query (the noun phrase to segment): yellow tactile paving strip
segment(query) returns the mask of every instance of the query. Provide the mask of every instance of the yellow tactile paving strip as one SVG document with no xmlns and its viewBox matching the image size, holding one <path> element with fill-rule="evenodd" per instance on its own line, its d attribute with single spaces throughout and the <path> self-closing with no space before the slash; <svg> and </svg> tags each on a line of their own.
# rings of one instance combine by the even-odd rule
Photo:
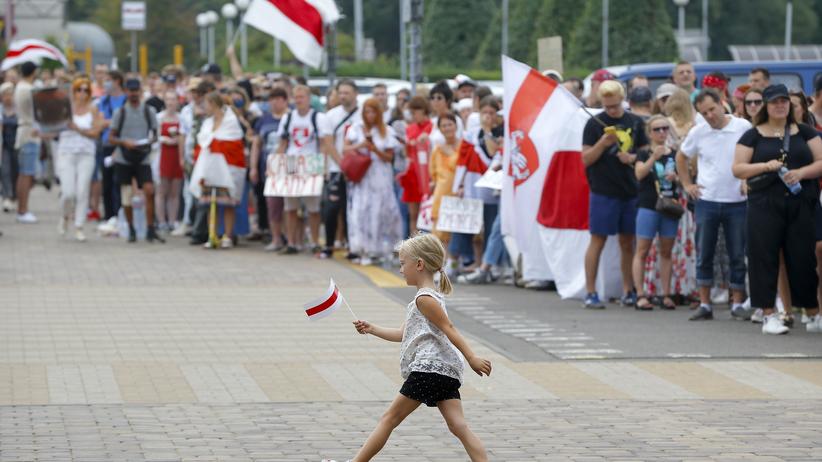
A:
<svg viewBox="0 0 822 462">
<path fill-rule="evenodd" d="M 49 403 L 49 397 L 46 367 L 44 365 L 0 364 L 0 405 L 37 404 L 45 404 Z"/>
<path fill-rule="evenodd" d="M 821 387 L 822 387 L 822 362 L 812 362 L 775 361 L 765 363 L 770 367 L 782 372 L 797 377 Z"/>
<path fill-rule="evenodd" d="M 679 386 L 697 395 L 707 399 L 766 399 L 770 396 L 761 391 L 731 379 L 701 365 L 693 363 L 667 362 L 645 362 L 634 364 L 645 370 Z"/>
<path fill-rule="evenodd" d="M 131 361 L 129 362 L 114 363 L 112 367 L 123 401 L 129 403 L 188 403 L 197 401 L 193 391 L 178 366 L 172 363 L 151 363 Z"/>
</svg>

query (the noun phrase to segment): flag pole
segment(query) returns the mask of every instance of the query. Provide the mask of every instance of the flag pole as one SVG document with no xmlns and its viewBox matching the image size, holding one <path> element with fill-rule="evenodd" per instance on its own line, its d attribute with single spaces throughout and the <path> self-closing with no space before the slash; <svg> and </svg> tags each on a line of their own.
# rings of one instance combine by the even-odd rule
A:
<svg viewBox="0 0 822 462">
<path fill-rule="evenodd" d="M 238 21 L 238 26 L 234 32 L 229 43 L 229 46 L 233 47 L 234 46 L 241 31 L 245 16 L 247 13 L 247 9 L 242 15 L 239 22 Z"/>
<path fill-rule="evenodd" d="M 355 314 L 348 303 L 344 295 L 340 291 L 340 296 L 346 306 L 353 317 L 355 321 L 360 319 L 355 315 Z M 366 334 L 366 338 L 368 338 L 368 334 Z"/>
</svg>

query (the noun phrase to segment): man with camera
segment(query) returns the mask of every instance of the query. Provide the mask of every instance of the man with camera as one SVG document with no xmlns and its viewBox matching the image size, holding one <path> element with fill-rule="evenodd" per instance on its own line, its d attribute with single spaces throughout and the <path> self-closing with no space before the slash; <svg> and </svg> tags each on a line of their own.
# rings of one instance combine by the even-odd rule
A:
<svg viewBox="0 0 822 462">
<path fill-rule="evenodd" d="M 115 113 L 111 122 L 110 143 L 118 148 L 113 156 L 115 178 L 120 187 L 121 203 L 128 221 L 129 231 L 128 242 L 136 242 L 136 231 L 134 227 L 132 200 L 135 193 L 133 180 L 144 193 L 147 230 L 146 239 L 149 243 L 155 241 L 165 242 L 157 233 L 154 226 L 154 188 L 150 163 L 151 146 L 157 139 L 157 123 L 155 110 L 143 102 L 141 86 L 139 79 L 130 78 L 125 83 L 127 97 L 126 104 Z"/>
</svg>

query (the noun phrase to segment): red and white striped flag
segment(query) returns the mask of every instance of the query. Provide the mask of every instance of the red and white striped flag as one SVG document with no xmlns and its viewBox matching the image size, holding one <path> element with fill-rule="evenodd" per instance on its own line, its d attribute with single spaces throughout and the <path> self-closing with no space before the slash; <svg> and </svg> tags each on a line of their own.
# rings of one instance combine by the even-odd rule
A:
<svg viewBox="0 0 822 462">
<path fill-rule="evenodd" d="M 302 62 L 316 68 L 321 67 L 324 42 L 324 24 L 335 23 L 339 18 L 339 12 L 333 0 L 253 0 L 244 17 L 244 22 L 286 43 L 294 56 Z"/>
<path fill-rule="evenodd" d="M 45 58 L 61 62 L 64 66 L 68 67 L 68 62 L 65 56 L 59 49 L 47 42 L 41 40 L 31 39 L 26 39 L 12 42 L 0 67 L 0 71 L 5 71 L 13 67 L 28 61 L 32 62 L 39 65 L 44 57 Z"/>
<path fill-rule="evenodd" d="M 306 313 L 311 320 L 319 319 L 328 316 L 338 309 L 343 302 L 343 297 L 332 278 L 330 280 L 330 284 L 328 290 L 324 296 L 307 303 L 304 306 Z"/>
<path fill-rule="evenodd" d="M 585 293 L 584 255 L 590 239 L 588 228 L 589 192 L 585 169 L 581 159 L 582 133 L 590 115 L 583 110 L 576 98 L 556 82 L 524 64 L 503 56 L 503 78 L 505 90 L 505 144 L 503 166 L 507 173 L 502 192 L 502 233 L 515 238 L 523 259 L 523 271 L 525 279 L 554 280 L 562 298 L 583 298 Z M 621 294 L 618 250 L 614 239 L 609 239 L 600 260 L 597 291 L 606 297 Z"/>
</svg>

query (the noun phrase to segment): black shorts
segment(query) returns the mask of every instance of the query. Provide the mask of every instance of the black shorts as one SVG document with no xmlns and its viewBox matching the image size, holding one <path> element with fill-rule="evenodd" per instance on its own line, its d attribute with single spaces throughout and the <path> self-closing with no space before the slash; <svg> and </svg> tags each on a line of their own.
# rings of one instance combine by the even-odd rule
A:
<svg viewBox="0 0 822 462">
<path fill-rule="evenodd" d="M 152 171 L 150 165 L 142 164 L 128 164 L 114 163 L 114 172 L 119 185 L 132 185 L 132 179 L 136 179 L 137 183 L 140 188 L 146 183 L 153 183 Z"/>
<path fill-rule="evenodd" d="M 401 387 L 400 394 L 406 397 L 424 404 L 429 407 L 436 407 L 438 402 L 451 399 L 461 399 L 459 389 L 461 385 L 459 381 L 453 378 L 435 373 L 417 372 L 411 372 L 408 378 Z"/>
<path fill-rule="evenodd" d="M 815 237 L 817 242 L 822 241 L 822 206 L 817 199 L 815 206 Z"/>
</svg>

